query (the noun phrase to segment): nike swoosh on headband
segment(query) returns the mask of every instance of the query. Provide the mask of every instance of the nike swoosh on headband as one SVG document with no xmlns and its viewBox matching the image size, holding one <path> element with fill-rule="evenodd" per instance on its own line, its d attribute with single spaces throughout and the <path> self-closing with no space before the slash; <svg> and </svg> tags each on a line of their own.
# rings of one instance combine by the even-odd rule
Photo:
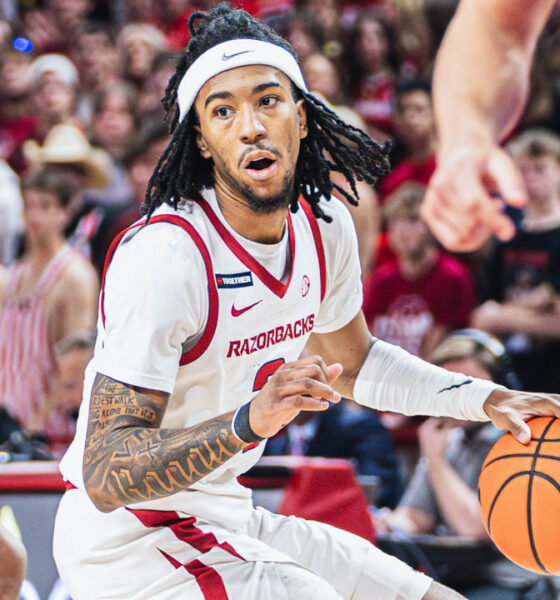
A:
<svg viewBox="0 0 560 600">
<path fill-rule="evenodd" d="M 226 61 L 231 59 L 237 56 L 251 52 L 253 52 L 253 50 L 244 50 L 230 55 L 226 55 L 225 51 L 222 55 L 222 61 Z"/>
<path fill-rule="evenodd" d="M 196 59 L 183 76 L 177 89 L 177 101 L 179 108 L 179 123 L 183 120 L 191 108 L 200 90 L 209 79 L 231 68 L 249 65 L 264 65 L 273 67 L 283 72 L 301 91 L 307 91 L 301 70 L 295 57 L 285 49 L 272 43 L 246 38 L 226 41 L 210 48 Z"/>
</svg>

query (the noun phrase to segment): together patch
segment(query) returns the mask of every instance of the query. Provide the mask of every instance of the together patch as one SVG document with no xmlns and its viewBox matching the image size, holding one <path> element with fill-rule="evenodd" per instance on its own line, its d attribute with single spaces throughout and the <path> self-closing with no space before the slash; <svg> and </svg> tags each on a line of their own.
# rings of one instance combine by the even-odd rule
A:
<svg viewBox="0 0 560 600">
<path fill-rule="evenodd" d="M 252 272 L 248 271 L 247 272 L 228 274 L 215 274 L 218 289 L 219 288 L 239 288 L 253 286 Z"/>
</svg>

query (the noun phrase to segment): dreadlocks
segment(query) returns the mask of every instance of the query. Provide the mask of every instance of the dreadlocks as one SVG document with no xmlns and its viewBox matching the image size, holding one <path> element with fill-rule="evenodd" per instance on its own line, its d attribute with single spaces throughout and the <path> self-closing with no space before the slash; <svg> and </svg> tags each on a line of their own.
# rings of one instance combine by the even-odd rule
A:
<svg viewBox="0 0 560 600">
<path fill-rule="evenodd" d="M 149 217 L 157 207 L 166 202 L 176 208 L 181 197 L 194 198 L 203 187 L 213 185 L 212 161 L 201 156 L 197 146 L 194 127 L 199 121 L 193 106 L 180 123 L 177 96 L 178 86 L 184 74 L 197 58 L 217 44 L 234 39 L 255 39 L 276 44 L 296 56 L 289 43 L 267 26 L 256 20 L 243 10 L 233 10 L 226 4 L 221 4 L 209 12 L 194 12 L 189 19 L 188 25 L 192 38 L 178 60 L 175 74 L 171 78 L 162 101 L 171 135 L 170 143 L 160 158 L 148 185 L 142 212 Z M 292 85 L 295 99 L 303 98 L 307 115 L 308 134 L 302 141 L 295 171 L 294 192 L 290 207 L 294 213 L 298 208 L 297 200 L 300 194 L 309 202 L 316 217 L 330 222 L 330 217 L 324 214 L 319 205 L 321 197 L 330 198 L 333 187 L 352 204 L 357 205 L 359 200 L 355 181 L 365 181 L 374 185 L 378 178 L 389 171 L 388 142 L 382 147 L 362 131 L 345 123 L 330 109 L 312 95 L 298 89 Z M 331 181 L 330 171 L 341 172 L 350 184 L 350 193 Z"/>
</svg>

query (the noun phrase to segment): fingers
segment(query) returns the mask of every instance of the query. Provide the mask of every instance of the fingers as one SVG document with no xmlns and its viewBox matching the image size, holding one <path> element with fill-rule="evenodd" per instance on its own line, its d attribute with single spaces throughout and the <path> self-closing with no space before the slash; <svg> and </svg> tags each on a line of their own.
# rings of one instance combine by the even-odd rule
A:
<svg viewBox="0 0 560 600">
<path fill-rule="evenodd" d="M 453 251 L 471 251 L 478 248 L 492 233 L 503 241 L 511 239 L 515 232 L 514 223 L 503 213 L 504 203 L 516 207 L 523 206 L 526 201 L 526 194 L 522 178 L 510 156 L 499 147 L 488 149 L 486 156 L 482 150 L 470 148 L 459 149 L 443 157 L 429 185 L 421 211 L 422 217 L 436 236 L 444 246 Z"/>
<path fill-rule="evenodd" d="M 315 380 L 308 377 L 303 377 L 296 380 L 283 384 L 277 388 L 280 398 L 296 397 L 301 395 L 303 398 L 322 399 L 332 402 L 339 402 L 341 398 L 340 394 L 333 389 L 330 385 Z M 317 403 L 311 403 L 314 407 Z M 302 405 L 301 410 L 305 409 Z"/>
<path fill-rule="evenodd" d="M 492 234 L 492 230 L 479 219 L 474 211 L 463 213 L 454 206 L 450 206 L 445 198 L 438 199 L 439 194 L 435 191 L 429 191 L 423 203 L 421 213 L 423 218 L 439 241 L 450 250 L 459 251 L 469 251 L 480 247 Z"/>
<path fill-rule="evenodd" d="M 479 199 L 476 191 L 469 194 L 462 190 L 457 192 L 449 188 L 446 183 L 435 180 L 430 185 L 425 196 L 421 209 L 421 216 L 428 225 L 435 236 L 449 250 L 461 252 L 476 250 L 491 236 L 492 230 L 480 216 L 478 208 Z M 489 215 L 484 217 L 491 220 Z"/>
<path fill-rule="evenodd" d="M 293 380 L 304 377 L 309 377 L 329 384 L 330 385 L 340 376 L 343 371 L 343 366 L 339 363 L 335 363 L 331 365 L 327 366 L 323 359 L 319 356 L 313 355 L 290 363 L 286 363 L 278 372 L 278 379 L 282 379 Z"/>
<path fill-rule="evenodd" d="M 327 378 L 327 382 L 331 385 L 336 381 L 343 371 L 343 367 L 341 363 L 335 363 L 328 367 L 329 376 Z"/>
<path fill-rule="evenodd" d="M 497 148 L 490 156 L 487 165 L 487 185 L 498 193 L 506 204 L 519 208 L 523 207 L 527 201 L 527 195 L 525 185 L 522 177 L 511 156 L 501 149 Z"/>
<path fill-rule="evenodd" d="M 526 445 L 530 442 L 531 438 L 531 432 L 529 427 L 526 422 L 522 420 L 520 416 L 516 414 L 511 416 L 509 420 L 509 425 L 506 427 L 518 441 L 522 444 Z"/>
<path fill-rule="evenodd" d="M 496 237 L 502 241 L 508 241 L 515 235 L 515 226 L 509 217 L 502 212 L 504 205 L 501 197 L 487 197 L 481 202 L 477 208 L 477 215 L 480 220 Z"/>
<path fill-rule="evenodd" d="M 495 426 L 499 428 L 509 430 L 520 443 L 527 444 L 531 437 L 529 425 L 524 421 L 533 416 L 553 416 L 560 419 L 560 396 L 555 394 L 540 394 L 497 389 L 493 391 L 484 403 L 484 409 L 490 417 Z"/>
</svg>

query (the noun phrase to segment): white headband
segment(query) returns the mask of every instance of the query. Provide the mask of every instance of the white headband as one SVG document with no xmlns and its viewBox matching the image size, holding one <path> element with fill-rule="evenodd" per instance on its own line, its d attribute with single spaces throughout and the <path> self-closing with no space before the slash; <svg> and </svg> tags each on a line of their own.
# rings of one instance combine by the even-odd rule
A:
<svg viewBox="0 0 560 600">
<path fill-rule="evenodd" d="M 222 72 L 238 67 L 250 65 L 265 65 L 275 67 L 284 73 L 299 88 L 304 91 L 308 91 L 300 68 L 295 58 L 287 51 L 273 43 L 250 39 L 236 39 L 221 43 L 209 49 L 196 59 L 186 72 L 180 82 L 177 93 L 177 99 L 180 113 L 179 122 L 183 120 L 193 104 L 198 93 L 202 87 L 209 79 Z"/>
</svg>

